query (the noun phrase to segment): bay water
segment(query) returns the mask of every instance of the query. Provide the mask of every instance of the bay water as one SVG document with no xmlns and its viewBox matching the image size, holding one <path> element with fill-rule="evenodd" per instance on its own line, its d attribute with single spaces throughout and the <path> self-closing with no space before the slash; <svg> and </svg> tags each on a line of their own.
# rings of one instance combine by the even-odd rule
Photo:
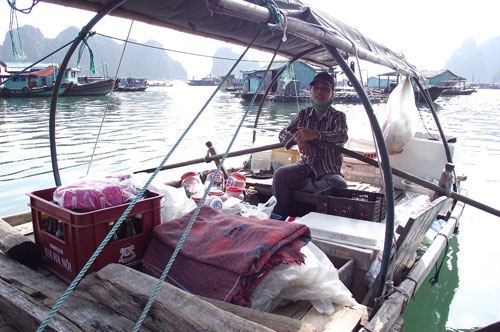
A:
<svg viewBox="0 0 500 332">
<path fill-rule="evenodd" d="M 183 82 L 175 82 L 170 87 L 149 87 L 145 92 L 119 93 L 104 97 L 60 97 L 56 117 L 57 160 L 63 184 L 80 179 L 87 174 L 126 173 L 157 167 L 169 153 L 168 164 L 201 158 L 207 154 L 206 142 L 211 141 L 220 154 L 225 151 L 236 134 L 231 151 L 277 142 L 278 133 L 304 104 L 267 103 L 263 109 L 256 130 L 256 142 L 252 139 L 257 107 L 249 109 L 247 105 L 229 92 L 218 92 L 186 134 L 185 131 L 215 91 L 215 87 L 192 87 Z M 500 320 L 500 272 L 498 239 L 500 232 L 500 218 L 466 205 L 461 221 L 459 231 L 450 241 L 438 283 L 432 286 L 427 280 L 412 299 L 404 315 L 406 331 L 469 331 Z M 0 99 L 0 217 L 30 210 L 26 193 L 54 186 L 49 139 L 49 118 L 50 98 Z M 462 144 L 457 174 L 468 176 L 463 185 L 468 191 L 468 197 L 498 209 L 500 149 L 500 90 L 480 90 L 469 96 L 440 97 L 436 102 L 439 119 L 447 135 L 456 136 Z M 350 136 L 370 138 L 371 134 L 366 114 L 361 105 L 344 104 L 335 106 L 347 114 Z M 202 163 L 159 173 L 158 177 L 168 179 L 177 178 L 186 171 L 214 168 L 214 164 Z M 423 107 L 416 125 L 421 130 L 435 129 L 431 114 Z M 382 121 L 387 111 L 385 104 L 374 104 L 376 116 Z M 247 157 L 227 159 L 227 164 L 241 165 Z"/>
</svg>

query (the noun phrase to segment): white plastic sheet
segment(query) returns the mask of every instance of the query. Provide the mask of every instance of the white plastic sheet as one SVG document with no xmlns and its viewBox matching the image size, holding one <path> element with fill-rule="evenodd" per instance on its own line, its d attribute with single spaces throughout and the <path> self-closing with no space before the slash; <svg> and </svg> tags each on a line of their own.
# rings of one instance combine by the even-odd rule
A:
<svg viewBox="0 0 500 332">
<path fill-rule="evenodd" d="M 382 127 L 385 141 L 390 155 L 401 153 L 408 142 L 413 138 L 415 131 L 412 125 L 412 120 L 417 113 L 413 88 L 410 80 L 404 77 L 401 82 L 390 94 L 387 104 L 388 108 L 388 115 Z"/>
<path fill-rule="evenodd" d="M 334 313 L 334 303 L 346 306 L 353 306 L 357 304 L 351 293 L 339 278 L 337 270 L 325 254 L 315 245 L 311 241 L 300 250 L 305 256 L 305 263 L 301 265 L 293 264 L 281 265 L 268 273 L 252 295 L 251 299 L 252 303 L 252 308 L 262 311 L 270 312 L 271 311 L 285 301 L 310 300 L 317 311 L 321 313 L 330 314 Z"/>
<path fill-rule="evenodd" d="M 161 201 L 162 206 L 161 217 L 162 222 L 180 217 L 190 212 L 196 207 L 196 203 L 191 199 L 187 197 L 184 188 L 177 188 L 163 184 L 160 180 L 154 179 L 148 188 L 150 190 L 156 193 L 164 195 Z M 149 174 L 143 174 L 139 173 L 134 175 L 133 178 L 134 183 L 138 188 L 142 188 L 151 175 Z"/>
</svg>

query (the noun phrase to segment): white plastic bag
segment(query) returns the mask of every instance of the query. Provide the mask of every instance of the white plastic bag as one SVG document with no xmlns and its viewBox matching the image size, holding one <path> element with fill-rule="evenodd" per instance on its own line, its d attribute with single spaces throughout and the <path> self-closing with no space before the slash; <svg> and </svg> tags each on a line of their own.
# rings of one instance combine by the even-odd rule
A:
<svg viewBox="0 0 500 332">
<path fill-rule="evenodd" d="M 390 155 L 401 153 L 406 145 L 413 137 L 415 132 L 412 126 L 412 120 L 417 113 L 413 88 L 410 80 L 405 77 L 404 76 L 401 82 L 391 93 L 387 102 L 388 110 L 388 115 L 382 127 L 384 138 Z"/>
<path fill-rule="evenodd" d="M 270 312 L 282 302 L 287 301 L 310 300 L 318 312 L 327 314 L 331 314 L 335 311 L 332 303 L 348 306 L 353 306 L 357 304 L 351 293 L 339 278 L 337 270 L 325 254 L 311 242 L 310 242 L 300 250 L 305 256 L 305 263 L 300 265 L 296 264 L 282 264 L 268 273 L 253 293 L 251 297 L 252 308 L 262 311 Z"/>
<path fill-rule="evenodd" d="M 265 203 L 258 203 L 257 207 L 257 211 L 258 210 L 266 214 L 269 219 L 274 208 L 277 203 L 277 200 L 275 196 L 271 196 L 267 202 Z"/>
<path fill-rule="evenodd" d="M 177 188 L 163 184 L 160 180 L 154 179 L 147 189 L 152 191 L 164 195 L 161 201 L 162 206 L 161 217 L 162 222 L 178 218 L 190 212 L 196 207 L 196 203 L 191 199 L 187 197 L 184 188 Z M 151 175 L 147 174 L 143 174 L 139 173 L 134 175 L 133 178 L 134 183 L 138 188 L 142 188 Z"/>
</svg>

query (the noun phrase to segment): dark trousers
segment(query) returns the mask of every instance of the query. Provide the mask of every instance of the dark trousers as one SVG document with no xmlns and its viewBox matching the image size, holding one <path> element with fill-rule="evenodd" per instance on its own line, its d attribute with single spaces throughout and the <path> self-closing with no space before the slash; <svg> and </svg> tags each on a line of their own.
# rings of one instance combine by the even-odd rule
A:
<svg viewBox="0 0 500 332">
<path fill-rule="evenodd" d="M 277 198 L 277 203 L 273 211 L 275 213 L 285 217 L 289 215 L 290 207 L 290 196 L 292 190 L 300 190 L 313 193 L 332 187 L 346 188 L 347 184 L 343 177 L 337 174 L 328 174 L 314 181 L 306 166 L 295 164 L 288 165 L 283 166 L 275 170 L 273 178 L 273 195 Z"/>
</svg>

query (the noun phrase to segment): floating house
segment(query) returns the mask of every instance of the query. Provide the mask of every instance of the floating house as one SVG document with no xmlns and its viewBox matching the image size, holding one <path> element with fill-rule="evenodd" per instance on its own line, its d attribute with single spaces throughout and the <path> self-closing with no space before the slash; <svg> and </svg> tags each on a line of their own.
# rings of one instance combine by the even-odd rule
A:
<svg viewBox="0 0 500 332">
<path fill-rule="evenodd" d="M 446 70 L 432 71 L 422 71 L 422 73 L 426 79 L 426 84 L 429 86 L 435 86 L 439 87 L 446 88 L 442 94 L 445 95 L 469 95 L 478 90 L 471 88 L 466 88 L 466 78 L 457 75 L 453 73 L 449 70 L 445 69 Z"/>
<path fill-rule="evenodd" d="M 270 90 L 269 94 L 274 95 L 278 94 L 292 96 L 299 95 L 301 90 L 309 88 L 309 84 L 312 80 L 317 70 L 318 69 L 304 62 L 298 61 L 294 62 L 286 68 L 288 62 L 276 61 L 272 65 L 264 79 L 264 81 L 259 92 L 265 92 L 272 82 L 282 69 L 284 70 L 279 77 L 273 84 Z M 257 70 L 247 71 L 242 72 L 243 76 L 243 84 L 242 89 L 243 93 L 252 94 L 256 94 L 259 83 L 266 73 L 267 65 Z"/>
</svg>

